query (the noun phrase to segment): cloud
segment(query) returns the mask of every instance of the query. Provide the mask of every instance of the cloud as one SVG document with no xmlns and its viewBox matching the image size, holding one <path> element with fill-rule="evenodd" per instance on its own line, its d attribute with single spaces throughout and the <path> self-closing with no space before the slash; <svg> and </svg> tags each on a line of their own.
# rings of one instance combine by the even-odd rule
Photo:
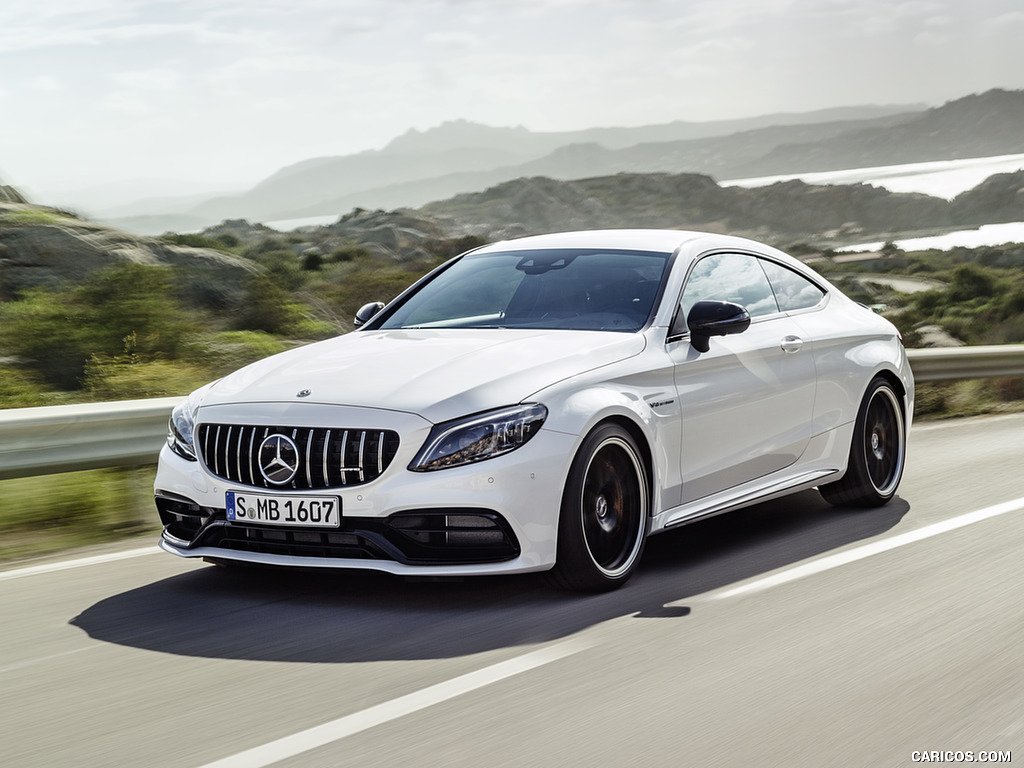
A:
<svg viewBox="0 0 1024 768">
<path fill-rule="evenodd" d="M 153 108 L 141 95 L 120 91 L 107 94 L 98 101 L 99 111 L 113 114 L 118 116 L 136 118 L 148 115 L 153 113 Z"/>
<path fill-rule="evenodd" d="M 175 36 L 187 37 L 198 43 L 228 43 L 238 41 L 241 36 L 233 32 L 222 32 L 211 29 L 200 23 L 191 23 L 161 24 L 153 23 L 83 28 L 49 29 L 29 27 L 11 28 L 0 31 L 0 52 L 28 51 L 36 49 L 75 46 L 97 46 L 114 42 L 125 42 Z"/>
<path fill-rule="evenodd" d="M 207 79 L 224 85 L 252 79 L 261 80 L 287 74 L 304 74 L 329 72 L 338 68 L 338 62 L 328 56 L 284 53 L 285 54 L 251 56 L 245 57 L 210 72 Z"/>
<path fill-rule="evenodd" d="M 172 91 L 181 87 L 184 77 L 181 72 L 167 68 L 156 68 L 152 69 L 119 72 L 108 75 L 108 79 L 116 85 L 125 88 L 153 91 Z"/>
<path fill-rule="evenodd" d="M 425 41 L 431 45 L 448 48 L 459 48 L 463 49 L 480 47 L 484 41 L 477 35 L 470 33 L 469 32 L 444 32 L 432 33 L 425 36 Z"/>
<path fill-rule="evenodd" d="M 35 91 L 45 93 L 54 93 L 63 89 L 62 83 L 54 77 L 49 75 L 38 75 L 30 80 L 27 84 L 28 88 Z"/>
</svg>

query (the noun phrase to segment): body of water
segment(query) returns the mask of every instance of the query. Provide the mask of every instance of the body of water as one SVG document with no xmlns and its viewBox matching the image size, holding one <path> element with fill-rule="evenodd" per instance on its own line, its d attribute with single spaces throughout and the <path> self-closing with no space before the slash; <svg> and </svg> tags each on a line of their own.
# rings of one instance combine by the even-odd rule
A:
<svg viewBox="0 0 1024 768">
<path fill-rule="evenodd" d="M 282 232 L 292 231 L 301 227 L 310 226 L 325 226 L 336 223 L 341 216 L 338 214 L 333 214 L 299 218 L 262 222 L 267 226 Z"/>
<path fill-rule="evenodd" d="M 897 246 L 906 251 L 912 251 L 932 249 L 947 250 L 956 247 L 975 247 L 1024 242 L 1024 221 L 998 224 L 984 225 L 975 229 L 956 231 L 939 235 L 904 239 L 894 241 Z M 884 246 L 883 241 L 837 248 L 836 251 L 849 253 L 878 251 Z"/>
<path fill-rule="evenodd" d="M 1024 169 L 1024 154 L 918 163 L 823 172 L 774 176 L 723 181 L 721 186 L 759 187 L 782 181 L 800 179 L 810 184 L 842 184 L 865 183 L 885 188 L 893 192 L 916 192 L 949 199 L 976 186 L 993 174 L 1012 172 Z M 1024 242 L 1024 222 L 1011 222 L 952 232 L 934 236 L 910 238 L 894 241 L 897 246 L 907 251 L 932 249 L 946 250 L 955 247 L 975 247 L 1013 242 Z M 880 250 L 884 242 L 852 245 L 835 250 L 844 252 L 867 252 Z"/>
<path fill-rule="evenodd" d="M 865 183 L 885 188 L 893 192 L 917 192 L 947 199 L 951 199 L 962 192 L 975 187 L 991 175 L 1024 169 L 1024 154 L 928 162 L 831 171 L 729 180 L 721 182 L 721 186 L 738 186 L 748 188 L 766 186 L 777 182 L 799 179 L 809 184 L 844 184 Z"/>
</svg>

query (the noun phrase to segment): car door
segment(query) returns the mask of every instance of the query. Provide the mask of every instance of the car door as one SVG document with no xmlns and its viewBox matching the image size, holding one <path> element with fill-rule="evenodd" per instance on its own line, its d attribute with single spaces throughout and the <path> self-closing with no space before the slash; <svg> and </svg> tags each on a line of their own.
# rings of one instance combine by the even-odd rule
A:
<svg viewBox="0 0 1024 768">
<path fill-rule="evenodd" d="M 709 352 L 699 353 L 689 342 L 688 335 L 669 343 L 668 352 L 674 363 L 674 379 L 681 410 L 681 503 L 686 504 L 784 469 L 798 460 L 809 440 L 816 387 L 815 367 L 811 348 L 795 321 L 782 312 L 758 258 L 747 253 L 712 253 L 695 262 L 681 294 L 679 311 L 686 315 L 695 302 L 705 300 L 730 301 L 744 306 L 752 316 L 749 329 L 736 335 L 712 337 Z"/>
</svg>

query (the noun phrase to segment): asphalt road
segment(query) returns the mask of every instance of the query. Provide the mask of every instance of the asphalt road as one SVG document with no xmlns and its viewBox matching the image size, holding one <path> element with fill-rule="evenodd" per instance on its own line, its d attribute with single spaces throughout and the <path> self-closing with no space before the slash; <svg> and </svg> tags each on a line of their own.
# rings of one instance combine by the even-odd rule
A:
<svg viewBox="0 0 1024 768">
<path fill-rule="evenodd" d="M 908 469 L 898 499 L 882 510 L 866 512 L 830 509 L 812 492 L 751 508 L 655 537 L 631 583 L 617 593 L 584 597 L 551 591 L 536 576 L 443 582 L 409 582 L 381 575 L 228 570 L 178 559 L 148 548 L 129 557 L 52 570 L 60 561 L 0 573 L 0 766 L 361 766 L 891 766 L 915 764 L 916 753 L 1008 753 L 1024 764 L 1024 414 L 921 426 L 912 429 Z"/>
</svg>

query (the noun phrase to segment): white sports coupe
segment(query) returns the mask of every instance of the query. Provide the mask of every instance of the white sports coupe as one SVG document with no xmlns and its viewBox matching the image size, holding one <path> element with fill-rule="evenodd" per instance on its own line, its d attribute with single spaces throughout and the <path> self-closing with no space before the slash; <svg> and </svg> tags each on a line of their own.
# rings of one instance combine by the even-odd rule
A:
<svg viewBox="0 0 1024 768">
<path fill-rule="evenodd" d="M 647 536 L 739 507 L 814 487 L 831 503 L 871 508 L 892 499 L 903 473 L 907 432 L 913 411 L 914 383 L 900 336 L 892 324 L 846 296 L 801 262 L 769 246 L 734 237 L 683 231 L 611 230 L 544 235 L 491 244 L 456 257 L 430 272 L 386 306 L 375 302 L 360 309 L 355 332 L 264 359 L 198 390 L 174 410 L 154 485 L 165 551 L 220 563 L 374 569 L 405 575 L 462 575 L 550 571 L 555 584 L 596 592 L 621 586 L 638 566 Z"/>
</svg>

